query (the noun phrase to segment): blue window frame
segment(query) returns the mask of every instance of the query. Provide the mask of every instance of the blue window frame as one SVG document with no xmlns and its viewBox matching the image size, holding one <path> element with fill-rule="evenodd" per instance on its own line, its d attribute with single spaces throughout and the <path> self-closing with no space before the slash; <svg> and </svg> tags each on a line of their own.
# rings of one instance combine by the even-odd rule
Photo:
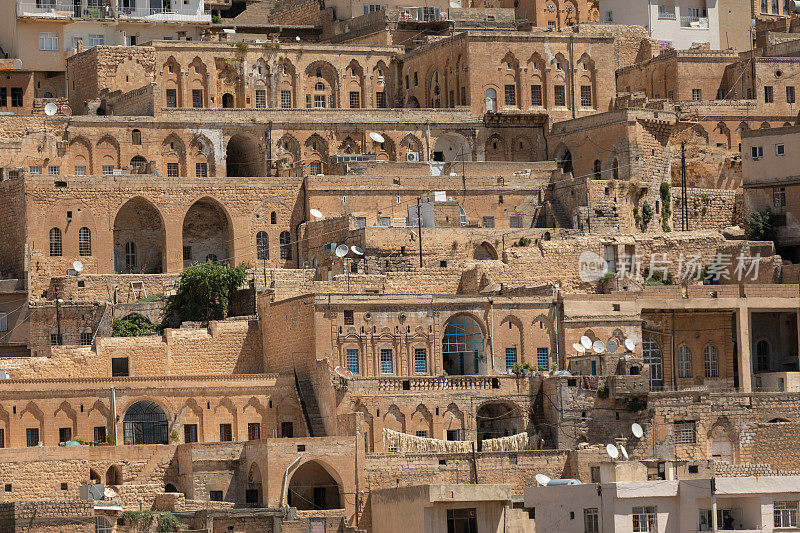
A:
<svg viewBox="0 0 800 533">
<path fill-rule="evenodd" d="M 393 373 L 393 354 L 391 348 L 381 348 L 380 353 L 381 373 L 385 374 L 389 374 Z"/>
<path fill-rule="evenodd" d="M 537 362 L 539 367 L 545 371 L 549 370 L 549 348 L 545 347 L 537 348 Z"/>
<path fill-rule="evenodd" d="M 506 347 L 506 369 L 513 367 L 517 362 L 517 347 Z"/>
<path fill-rule="evenodd" d="M 346 350 L 346 362 L 348 370 L 354 374 L 359 374 L 359 353 L 358 349 L 351 348 Z"/>
<path fill-rule="evenodd" d="M 426 348 L 415 348 L 414 353 L 414 363 L 415 373 L 422 374 L 427 372 L 427 352 Z"/>
</svg>

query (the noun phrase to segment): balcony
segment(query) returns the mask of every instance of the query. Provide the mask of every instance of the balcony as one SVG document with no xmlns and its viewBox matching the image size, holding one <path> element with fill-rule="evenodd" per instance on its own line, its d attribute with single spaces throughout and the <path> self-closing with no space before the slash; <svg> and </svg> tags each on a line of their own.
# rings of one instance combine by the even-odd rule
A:
<svg viewBox="0 0 800 533">
<path fill-rule="evenodd" d="M 191 21 L 200 22 L 210 22 L 211 18 L 210 14 L 204 12 L 203 4 L 187 5 L 179 7 L 171 7 L 170 2 L 164 2 L 161 7 L 150 5 L 140 5 L 120 6 L 118 9 L 118 15 L 120 19 L 140 19 L 160 21 L 178 21 L 187 22 Z"/>
<path fill-rule="evenodd" d="M 682 28 L 702 29 L 709 29 L 709 17 L 689 16 L 681 16 L 680 19 L 680 23 Z"/>
<path fill-rule="evenodd" d="M 115 15 L 114 11 L 110 6 L 75 2 L 19 2 L 17 9 L 17 17 L 31 17 L 63 19 L 112 19 Z M 127 7 L 121 6 L 117 8 L 117 13 L 120 18 L 140 19 L 161 21 L 202 22 L 211 22 L 210 14 L 205 13 L 202 3 L 174 8 L 173 9 L 168 2 L 159 7 L 141 6 L 132 5 Z"/>
<path fill-rule="evenodd" d="M 70 18 L 92 18 L 97 19 L 114 17 L 112 13 L 99 6 L 88 7 L 71 2 L 67 3 L 47 2 L 20 2 L 17 6 L 17 17 L 37 17 L 63 19 Z"/>
<path fill-rule="evenodd" d="M 676 20 L 676 15 L 674 11 L 659 11 L 658 14 L 658 19 L 661 20 Z"/>
<path fill-rule="evenodd" d="M 349 388 L 353 391 L 365 391 L 369 390 L 382 392 L 423 391 L 472 390 L 487 390 L 496 389 L 516 391 L 517 387 L 523 383 L 527 384 L 527 379 L 514 376 L 502 375 L 498 376 L 447 376 L 425 377 L 389 377 L 383 378 L 357 377 L 349 382 Z"/>
</svg>

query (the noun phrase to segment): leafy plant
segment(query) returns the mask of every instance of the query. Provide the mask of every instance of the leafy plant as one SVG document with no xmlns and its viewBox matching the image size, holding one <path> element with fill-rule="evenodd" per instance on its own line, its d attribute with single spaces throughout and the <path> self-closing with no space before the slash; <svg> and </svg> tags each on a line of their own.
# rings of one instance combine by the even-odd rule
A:
<svg viewBox="0 0 800 533">
<path fill-rule="evenodd" d="M 242 285 L 246 278 L 245 270 L 241 267 L 231 267 L 227 265 L 210 262 L 202 264 L 195 264 L 186 269 L 181 275 L 180 282 L 175 295 L 168 298 L 165 314 L 165 321 L 175 322 L 190 321 L 206 321 L 224 318 L 228 310 L 230 299 L 235 291 Z"/>
<path fill-rule="evenodd" d="M 155 517 L 157 520 L 156 530 L 160 533 L 170 533 L 182 531 L 184 527 L 176 516 L 170 512 L 155 512 L 151 510 L 144 510 L 140 511 L 123 511 L 121 518 L 126 526 L 133 527 L 140 531 L 149 531 Z"/>
<path fill-rule="evenodd" d="M 522 374 L 527 370 L 527 371 L 531 372 L 535 370 L 530 364 L 526 362 L 527 363 L 516 363 L 512 365 L 511 370 L 514 374 L 518 376 Z"/>
<path fill-rule="evenodd" d="M 175 443 L 179 441 L 179 435 L 177 431 L 178 430 L 173 429 L 170 434 L 170 441 Z"/>
<path fill-rule="evenodd" d="M 112 336 L 117 337 L 132 337 L 159 334 L 163 329 L 161 325 L 153 324 L 143 315 L 137 313 L 133 313 L 122 318 L 115 318 L 112 322 Z"/>
<path fill-rule="evenodd" d="M 184 528 L 178 518 L 173 514 L 169 512 L 163 512 L 158 515 L 157 531 L 160 533 L 172 533 L 178 531 L 182 531 Z"/>
<path fill-rule="evenodd" d="M 222 20 L 220 16 L 216 15 L 212 15 L 211 20 L 212 24 L 222 24 Z"/>
<path fill-rule="evenodd" d="M 526 237 L 521 237 L 519 240 L 512 243 L 512 247 L 526 247 L 530 245 L 531 241 L 532 240 Z"/>
<path fill-rule="evenodd" d="M 106 436 L 105 442 L 110 445 L 116 445 L 116 439 L 114 435 L 109 433 Z"/>
<path fill-rule="evenodd" d="M 744 222 L 746 235 L 749 240 L 762 241 L 774 241 L 777 236 L 776 216 L 768 209 L 767 210 L 754 212 L 744 218 Z"/>
<path fill-rule="evenodd" d="M 665 232 L 670 232 L 671 228 L 669 222 L 672 214 L 671 205 L 671 195 L 669 182 L 663 182 L 660 186 L 661 205 L 662 229 Z"/>
<path fill-rule="evenodd" d="M 609 390 L 607 386 L 605 385 L 600 385 L 597 390 L 597 394 L 598 398 L 605 399 L 609 398 Z"/>
<path fill-rule="evenodd" d="M 627 190 L 628 194 L 631 198 L 635 198 L 639 193 L 641 187 L 639 182 L 635 180 L 631 180 L 628 185 L 628 189 Z"/>
<path fill-rule="evenodd" d="M 645 266 L 644 273 L 645 283 L 648 285 L 672 285 L 674 281 L 671 273 L 667 271 L 666 274 L 660 270 L 654 271 L 650 276 L 649 268 Z"/>
<path fill-rule="evenodd" d="M 243 41 L 239 41 L 235 43 L 236 50 L 243 54 L 247 52 L 249 49 L 249 44 Z"/>
<path fill-rule="evenodd" d="M 645 200 L 642 207 L 642 230 L 645 232 L 649 223 L 652 219 L 653 214 L 653 210 L 649 203 Z"/>
</svg>

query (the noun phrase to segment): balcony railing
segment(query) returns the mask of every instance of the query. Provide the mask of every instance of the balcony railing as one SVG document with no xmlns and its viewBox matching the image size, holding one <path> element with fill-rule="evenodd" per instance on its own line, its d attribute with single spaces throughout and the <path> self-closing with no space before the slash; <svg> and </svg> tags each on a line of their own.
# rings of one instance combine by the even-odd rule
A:
<svg viewBox="0 0 800 533">
<path fill-rule="evenodd" d="M 663 20 L 676 20 L 676 14 L 673 10 L 673 12 L 659 12 L 658 15 L 658 19 Z"/>
<path fill-rule="evenodd" d="M 176 8 L 172 7 L 152 7 L 145 5 L 144 6 L 118 7 L 118 14 L 120 18 L 141 18 L 170 19 L 190 17 L 207 18 L 210 20 L 210 16 L 198 7 L 180 7 Z"/>
<path fill-rule="evenodd" d="M 704 29 L 709 29 L 709 21 L 708 17 L 685 16 L 680 17 L 681 27 Z"/>
<path fill-rule="evenodd" d="M 380 391 L 415 391 L 450 390 L 499 389 L 502 383 L 507 383 L 518 378 L 507 376 L 438 376 L 436 377 L 428 377 L 364 378 L 356 378 L 350 382 L 350 388 L 355 389 L 368 389 Z"/>
<path fill-rule="evenodd" d="M 60 18 L 104 18 L 106 13 L 105 9 L 101 7 L 94 7 L 82 6 L 80 3 L 76 4 L 72 2 L 22 2 L 18 4 L 17 11 L 18 16 L 30 16 Z"/>
</svg>

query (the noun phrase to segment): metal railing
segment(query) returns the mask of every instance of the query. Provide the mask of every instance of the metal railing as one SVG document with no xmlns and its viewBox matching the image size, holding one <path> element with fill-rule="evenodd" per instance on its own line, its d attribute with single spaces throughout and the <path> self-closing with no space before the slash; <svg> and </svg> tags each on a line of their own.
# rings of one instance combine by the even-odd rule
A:
<svg viewBox="0 0 800 533">
<path fill-rule="evenodd" d="M 658 15 L 658 19 L 663 20 L 676 20 L 676 14 L 673 10 L 673 12 L 659 12 Z"/>
<path fill-rule="evenodd" d="M 709 21 L 708 17 L 686 16 L 682 16 L 680 20 L 681 27 L 705 29 L 709 29 Z"/>
</svg>

